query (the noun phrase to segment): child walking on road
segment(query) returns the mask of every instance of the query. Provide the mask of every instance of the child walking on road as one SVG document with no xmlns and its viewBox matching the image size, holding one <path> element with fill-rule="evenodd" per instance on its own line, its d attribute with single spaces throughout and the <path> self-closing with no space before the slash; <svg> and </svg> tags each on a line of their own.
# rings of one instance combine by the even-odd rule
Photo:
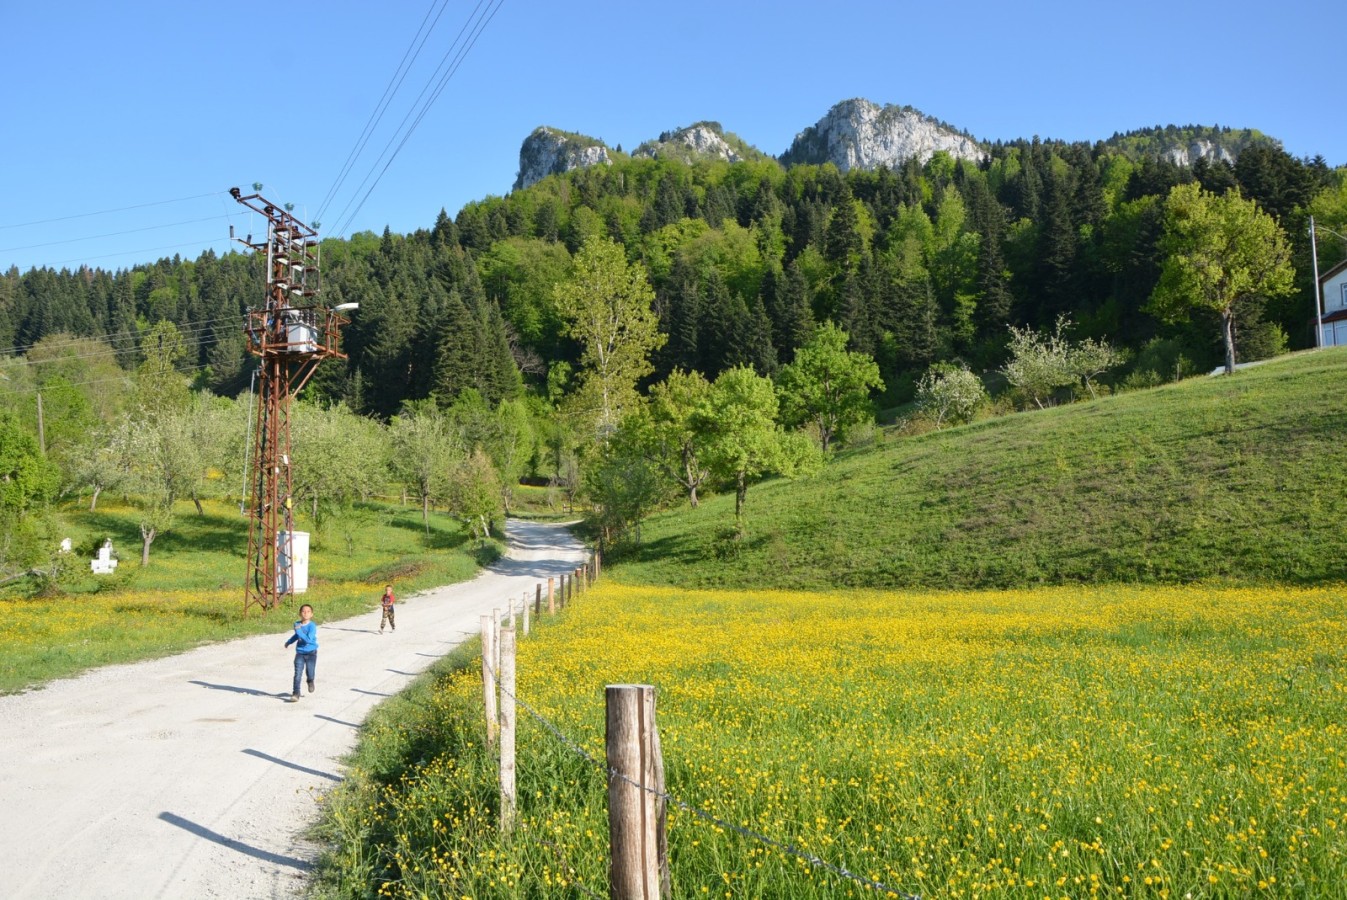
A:
<svg viewBox="0 0 1347 900">
<path fill-rule="evenodd" d="M 392 631 L 396 631 L 395 624 L 394 610 L 395 600 L 392 585 L 386 585 L 385 591 L 381 599 L 382 614 L 379 632 L 383 633 L 385 624 L 389 626 Z"/>
<path fill-rule="evenodd" d="M 284 643 L 287 648 L 293 643 L 297 643 L 294 661 L 294 675 L 292 693 L 288 702 L 297 702 L 300 698 L 301 673 L 306 674 L 308 691 L 312 693 L 315 689 L 316 660 L 318 647 L 316 632 L 316 623 L 312 621 L 313 609 L 308 603 L 300 607 L 300 619 L 294 623 L 294 634 Z"/>
</svg>

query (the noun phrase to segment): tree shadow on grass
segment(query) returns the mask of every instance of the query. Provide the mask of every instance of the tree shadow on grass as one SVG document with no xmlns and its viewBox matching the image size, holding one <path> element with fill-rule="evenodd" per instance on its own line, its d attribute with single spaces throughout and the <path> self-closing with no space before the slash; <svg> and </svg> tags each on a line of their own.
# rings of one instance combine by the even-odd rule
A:
<svg viewBox="0 0 1347 900">
<path fill-rule="evenodd" d="M 428 534 L 419 517 L 413 520 L 400 518 L 396 518 L 388 522 L 388 526 L 412 532 L 420 536 L 426 549 L 443 550 L 455 549 L 462 546 L 469 540 L 469 536 L 461 530 L 448 531 L 432 521 Z"/>
</svg>

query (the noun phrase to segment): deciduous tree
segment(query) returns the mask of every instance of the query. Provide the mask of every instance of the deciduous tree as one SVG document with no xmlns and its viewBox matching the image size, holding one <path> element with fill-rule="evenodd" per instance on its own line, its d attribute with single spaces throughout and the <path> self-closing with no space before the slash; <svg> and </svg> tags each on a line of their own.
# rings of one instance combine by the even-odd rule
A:
<svg viewBox="0 0 1347 900">
<path fill-rule="evenodd" d="M 637 402 L 636 382 L 651 371 L 650 354 L 664 344 L 665 337 L 657 330 L 657 318 L 652 309 L 654 294 L 641 263 L 628 264 L 622 247 L 605 237 L 589 237 L 574 259 L 571 278 L 555 287 L 553 297 L 565 324 L 566 333 L 582 344 L 580 385 L 571 402 L 601 436 L 616 427 L 623 413 Z"/>
<path fill-rule="evenodd" d="M 1233 373 L 1236 360 L 1235 304 L 1289 292 L 1294 274 L 1285 235 L 1274 219 L 1234 191 L 1214 196 L 1193 183 L 1172 188 L 1166 204 L 1164 234 L 1160 244 L 1165 258 L 1159 281 L 1151 297 L 1150 310 L 1171 323 L 1188 321 L 1196 310 L 1219 315 L 1225 351 L 1226 374 Z"/>
<path fill-rule="evenodd" d="M 810 423 L 817 428 L 821 448 L 825 453 L 835 439 L 844 439 L 848 429 L 869 419 L 872 415 L 869 392 L 883 385 L 877 365 L 869 355 L 846 350 L 848 334 L 835 325 L 827 323 L 818 329 L 808 343 L 797 350 L 794 361 L 780 371 L 779 389 L 785 422 L 791 425 Z"/>
</svg>

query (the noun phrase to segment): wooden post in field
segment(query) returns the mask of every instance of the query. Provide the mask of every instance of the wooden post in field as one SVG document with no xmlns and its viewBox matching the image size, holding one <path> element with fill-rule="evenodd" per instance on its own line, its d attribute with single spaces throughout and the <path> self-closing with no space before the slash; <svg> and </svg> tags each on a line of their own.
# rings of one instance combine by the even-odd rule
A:
<svg viewBox="0 0 1347 900">
<path fill-rule="evenodd" d="M 514 612 L 515 608 L 511 599 L 508 605 L 502 626 L 506 628 L 510 628 L 514 627 Z"/>
<path fill-rule="evenodd" d="M 498 724 L 497 714 L 495 672 L 493 665 L 495 657 L 494 639 L 495 633 L 491 616 L 481 615 L 482 670 L 487 739 L 488 746 L 494 746 Z"/>
<path fill-rule="evenodd" d="M 563 572 L 559 577 L 559 599 L 558 604 L 561 609 L 565 609 L 567 598 L 567 576 Z"/>
<path fill-rule="evenodd" d="M 595 580 L 597 581 L 601 573 L 601 554 L 599 551 L 595 551 L 593 556 L 594 564 Z"/>
<path fill-rule="evenodd" d="M 495 677 L 499 678 L 500 662 L 500 643 L 501 617 L 499 608 L 493 608 L 492 615 L 492 669 Z"/>
<path fill-rule="evenodd" d="M 547 593 L 548 611 L 549 615 L 554 615 L 556 611 L 554 592 L 554 577 L 549 575 L 547 582 Z"/>
<path fill-rule="evenodd" d="M 536 587 L 534 607 L 534 615 L 540 618 L 541 614 L 542 588 L 541 582 Z"/>
<path fill-rule="evenodd" d="M 523 630 L 523 635 L 528 636 L 530 632 L 530 605 L 527 598 L 527 593 L 525 590 L 522 610 Z"/>
<path fill-rule="evenodd" d="M 515 699 L 516 668 L 515 661 L 516 638 L 513 627 L 501 631 L 500 708 L 500 830 L 502 834 L 510 834 L 515 824 L 517 806 L 515 768 L 516 706 Z"/>
<path fill-rule="evenodd" d="M 614 900 L 652 900 L 669 896 L 670 886 L 662 872 L 667 870 L 667 861 L 661 858 L 661 849 L 666 846 L 662 835 L 665 815 L 661 775 L 663 770 L 655 719 L 655 688 L 649 685 L 608 685 L 606 689 L 606 749 L 610 838 L 610 897 Z"/>
</svg>

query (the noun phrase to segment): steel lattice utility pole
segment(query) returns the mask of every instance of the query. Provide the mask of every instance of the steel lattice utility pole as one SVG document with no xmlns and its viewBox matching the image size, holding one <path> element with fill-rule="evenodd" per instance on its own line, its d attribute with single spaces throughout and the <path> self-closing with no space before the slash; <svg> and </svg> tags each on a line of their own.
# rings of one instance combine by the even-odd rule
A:
<svg viewBox="0 0 1347 900">
<path fill-rule="evenodd" d="M 349 321 L 337 311 L 318 306 L 313 299 L 319 293 L 319 259 L 317 231 L 259 194 L 243 195 L 238 187 L 229 192 L 240 203 L 267 218 L 267 239 L 253 244 L 251 235 L 241 242 L 266 257 L 266 292 L 263 307 L 248 310 L 245 331 L 248 351 L 259 358 L 258 400 L 251 447 L 248 558 L 244 603 L 245 615 L 254 604 L 268 611 L 293 592 L 293 507 L 291 494 L 290 401 L 311 376 L 319 361 L 328 357 L 345 358 L 338 345 L 339 327 Z"/>
</svg>

